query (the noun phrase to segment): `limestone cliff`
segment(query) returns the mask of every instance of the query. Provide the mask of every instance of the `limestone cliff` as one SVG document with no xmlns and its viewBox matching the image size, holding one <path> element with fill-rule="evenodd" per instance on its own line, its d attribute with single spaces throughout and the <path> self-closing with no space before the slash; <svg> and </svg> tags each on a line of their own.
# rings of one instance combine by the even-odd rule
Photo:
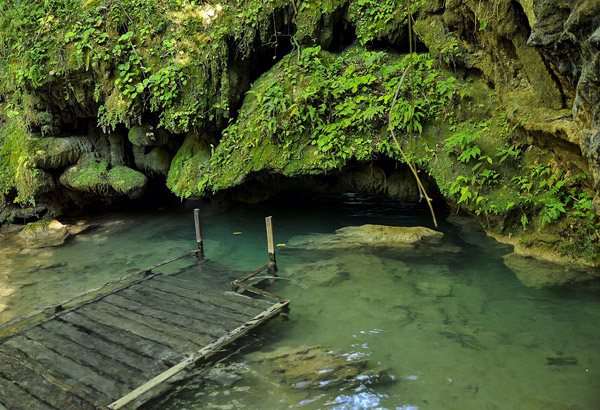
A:
<svg viewBox="0 0 600 410">
<path fill-rule="evenodd" d="M 491 231 L 504 236 L 527 236 L 530 243 L 542 243 L 549 250 L 598 261 L 600 197 L 600 2 L 593 0 L 438 0 L 426 1 L 385 0 L 245 1 L 199 2 L 191 0 L 92 0 L 68 3 L 53 0 L 29 5 L 0 0 L 0 103 L 0 193 L 2 197 L 0 222 L 17 217 L 63 213 L 72 206 L 142 196 L 149 183 L 165 184 L 180 197 L 207 196 L 257 201 L 287 187 L 328 190 L 332 187 L 408 200 L 421 196 L 388 129 L 388 114 L 405 153 L 417 167 L 429 192 L 477 217 Z M 409 47 L 408 5 L 411 9 L 414 46 Z M 404 72 L 406 79 L 394 97 Z M 405 57 L 412 47 L 417 54 Z"/>
</svg>

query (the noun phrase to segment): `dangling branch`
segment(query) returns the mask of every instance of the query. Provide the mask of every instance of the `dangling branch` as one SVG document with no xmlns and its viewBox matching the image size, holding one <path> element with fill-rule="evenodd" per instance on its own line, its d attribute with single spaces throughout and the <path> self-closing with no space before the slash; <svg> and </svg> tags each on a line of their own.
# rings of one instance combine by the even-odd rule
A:
<svg viewBox="0 0 600 410">
<path fill-rule="evenodd" d="M 401 154 L 403 159 L 409 167 L 412 172 L 414 176 L 421 194 L 425 197 L 431 213 L 434 225 L 437 229 L 437 222 L 435 214 L 431 202 L 432 202 L 431 198 L 427 195 L 426 191 L 420 179 L 414 166 L 410 162 L 397 140 L 394 132 L 394 128 L 392 122 L 392 113 L 401 87 L 408 71 L 412 67 L 410 64 L 405 70 L 399 83 L 397 87 L 391 107 L 389 112 L 388 119 L 390 132 L 394 142 Z"/>
<path fill-rule="evenodd" d="M 431 199 L 428 195 L 420 179 L 414 166 L 410 162 L 397 140 L 395 136 L 394 129 L 392 122 L 392 113 L 401 87 L 407 73 L 412 66 L 413 39 L 412 38 L 412 14 L 410 8 L 410 0 L 408 0 L 407 6 L 408 10 L 409 38 L 409 56 L 410 60 L 408 66 L 405 70 L 397 87 L 388 117 L 390 132 L 394 142 L 401 154 L 403 159 L 409 167 L 414 176 L 421 195 L 425 198 L 431 213 L 434 225 L 437 229 L 437 222 Z M 409 126 L 409 140 L 412 141 L 413 119 L 411 115 Z M 413 94 L 412 79 L 411 82 L 411 88 L 410 92 L 411 96 L 411 105 L 414 109 L 413 100 Z"/>
</svg>

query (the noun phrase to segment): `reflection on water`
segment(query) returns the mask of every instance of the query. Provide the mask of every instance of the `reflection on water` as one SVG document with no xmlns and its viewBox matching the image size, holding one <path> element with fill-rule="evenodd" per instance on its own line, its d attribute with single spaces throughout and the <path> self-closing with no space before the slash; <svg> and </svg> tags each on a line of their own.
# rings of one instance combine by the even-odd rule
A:
<svg viewBox="0 0 600 410">
<path fill-rule="evenodd" d="M 248 271 L 263 264 L 267 256 L 263 216 L 274 215 L 276 242 L 287 246 L 277 248 L 281 280 L 275 281 L 270 290 L 292 300 L 290 321 L 274 320 L 256 332 L 253 343 L 219 365 L 219 372 L 201 372 L 176 392 L 148 406 L 155 409 L 525 409 L 600 409 L 600 308 L 598 284 L 586 284 L 555 290 L 525 288 L 504 265 L 501 257 L 511 250 L 476 231 L 443 222 L 439 229 L 446 234 L 439 245 L 412 249 L 368 248 L 308 250 L 291 246 L 301 236 L 332 233 L 340 227 L 367 223 L 432 227 L 426 210 L 374 198 L 346 195 L 337 197 L 299 198 L 259 205 L 201 206 L 206 255 Z M 51 303 L 113 278 L 193 249 L 194 245 L 193 218 L 189 210 L 110 216 L 91 230 L 76 237 L 62 247 L 18 252 L 5 259 L 0 269 L 0 306 L 1 323 L 34 307 Z M 282 349 L 304 350 L 318 349 L 322 364 L 300 367 L 280 359 Z M 350 364 L 346 367 L 332 356 Z"/>
</svg>

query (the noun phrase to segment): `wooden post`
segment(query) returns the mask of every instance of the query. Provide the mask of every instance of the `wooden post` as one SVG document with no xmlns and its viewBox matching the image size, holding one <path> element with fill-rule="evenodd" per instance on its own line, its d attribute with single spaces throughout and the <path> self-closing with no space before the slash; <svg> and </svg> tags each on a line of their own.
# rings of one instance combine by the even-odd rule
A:
<svg viewBox="0 0 600 410">
<path fill-rule="evenodd" d="M 203 241 L 202 237 L 202 233 L 200 217 L 200 211 L 197 207 L 194 211 L 195 228 L 196 238 L 198 250 L 198 256 L 203 257 L 204 257 Z"/>
<path fill-rule="evenodd" d="M 272 216 L 265 217 L 267 236 L 269 259 L 270 264 L 269 269 L 269 275 L 276 276 L 277 269 L 275 251 L 275 245 L 273 233 Z"/>
</svg>

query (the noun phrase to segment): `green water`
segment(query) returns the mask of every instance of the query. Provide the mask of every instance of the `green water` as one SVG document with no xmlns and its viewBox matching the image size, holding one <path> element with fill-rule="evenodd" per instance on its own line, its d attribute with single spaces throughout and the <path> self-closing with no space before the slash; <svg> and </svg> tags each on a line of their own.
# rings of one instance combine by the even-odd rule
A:
<svg viewBox="0 0 600 410">
<path fill-rule="evenodd" d="M 272 215 L 278 247 L 280 278 L 268 290 L 292 300 L 290 320 L 274 319 L 249 338 L 253 342 L 221 364 L 242 378 L 232 386 L 223 386 L 196 376 L 176 391 L 147 407 L 154 409 L 494 409 L 600 409 L 600 287 L 596 283 L 546 290 L 526 288 L 503 263 L 502 256 L 511 250 L 475 231 L 466 230 L 446 222 L 447 215 L 439 209 L 440 229 L 445 235 L 441 245 L 411 251 L 360 249 L 316 252 L 290 246 L 302 236 L 318 233 L 332 233 L 340 227 L 367 223 L 432 227 L 427 212 L 418 206 L 404 206 L 389 201 L 346 194 L 335 197 L 293 198 L 256 205 L 221 205 L 201 203 L 206 256 L 248 271 L 263 264 L 267 258 L 263 216 Z M 16 250 L 5 241 L 0 272 L 0 324 L 21 313 L 59 300 L 137 268 L 141 268 L 194 249 L 193 217 L 189 209 L 131 214 L 109 215 L 96 222 L 95 227 L 77 236 L 61 247 L 38 250 Z M 385 367 L 396 381 L 392 383 L 304 390 L 283 382 L 280 375 L 256 361 L 256 355 L 283 347 L 296 348 L 304 345 L 318 346 L 349 358 L 367 358 L 371 367 Z M 550 365 L 548 359 L 569 358 L 563 365 Z"/>
</svg>

